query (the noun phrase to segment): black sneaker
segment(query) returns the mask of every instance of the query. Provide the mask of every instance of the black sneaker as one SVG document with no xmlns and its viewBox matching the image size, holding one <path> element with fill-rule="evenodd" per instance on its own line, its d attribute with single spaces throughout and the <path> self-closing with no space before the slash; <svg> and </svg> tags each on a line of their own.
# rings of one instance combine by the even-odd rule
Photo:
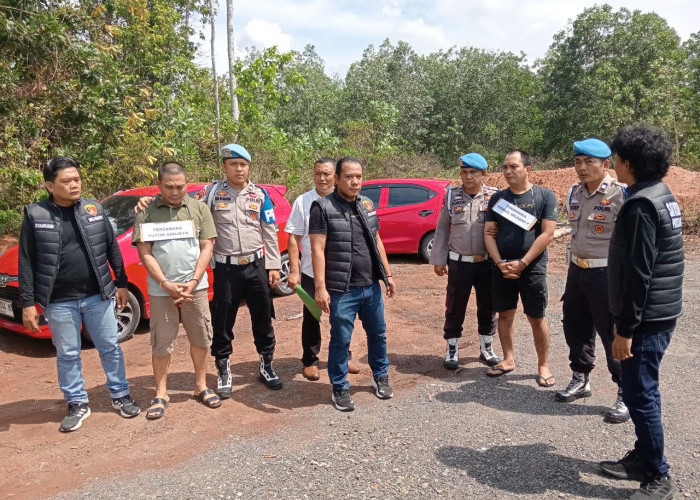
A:
<svg viewBox="0 0 700 500">
<path fill-rule="evenodd" d="M 68 411 L 66 416 L 62 421 L 60 427 L 60 432 L 71 432 L 80 428 L 82 424 L 83 420 L 87 419 L 92 414 L 87 402 L 68 402 Z"/>
<path fill-rule="evenodd" d="M 629 411 L 623 400 L 622 395 L 622 389 L 619 387 L 616 400 L 613 406 L 605 411 L 604 416 L 604 421 L 608 423 L 623 423 L 629 420 L 630 416 Z"/>
<path fill-rule="evenodd" d="M 338 389 L 340 390 L 333 389 L 332 400 L 336 409 L 340 411 L 353 411 L 355 408 L 355 404 L 350 395 L 349 391 L 346 389 Z"/>
<path fill-rule="evenodd" d="M 372 385 L 376 390 L 376 396 L 381 399 L 389 399 L 393 397 L 393 391 L 388 381 L 388 376 L 384 375 L 372 379 Z"/>
<path fill-rule="evenodd" d="M 669 500 L 673 498 L 676 491 L 676 485 L 670 475 L 657 475 L 648 479 L 642 483 L 640 489 L 635 492 L 630 498 L 632 500 Z"/>
<path fill-rule="evenodd" d="M 277 375 L 272 367 L 273 356 L 271 355 L 260 355 L 260 359 L 259 378 L 269 389 L 276 390 L 282 389 L 283 383 Z"/>
<path fill-rule="evenodd" d="M 125 395 L 127 396 L 112 399 L 112 405 L 113 409 L 118 410 L 123 418 L 132 418 L 138 415 L 141 410 L 138 404 L 132 399 L 130 395 Z"/>
<path fill-rule="evenodd" d="M 458 353 L 458 339 L 456 338 L 446 339 L 446 352 L 445 359 L 443 364 L 446 369 L 453 370 L 457 370 L 459 366 L 458 363 L 459 356 Z"/>
<path fill-rule="evenodd" d="M 562 402 L 571 402 L 579 398 L 590 397 L 592 393 L 590 388 L 589 377 L 588 373 L 573 372 L 572 378 L 566 389 L 555 392 L 555 400 Z"/>
<path fill-rule="evenodd" d="M 600 469 L 607 475 L 620 479 L 634 480 L 642 482 L 647 480 L 649 475 L 647 466 L 639 455 L 637 450 L 631 450 L 626 453 L 624 457 L 618 461 L 603 461 L 599 463 Z"/>
<path fill-rule="evenodd" d="M 216 359 L 215 362 L 218 373 L 217 389 L 216 392 L 221 399 L 227 399 L 231 397 L 232 393 L 232 379 L 229 360 L 228 358 L 222 358 L 220 359 Z"/>
</svg>

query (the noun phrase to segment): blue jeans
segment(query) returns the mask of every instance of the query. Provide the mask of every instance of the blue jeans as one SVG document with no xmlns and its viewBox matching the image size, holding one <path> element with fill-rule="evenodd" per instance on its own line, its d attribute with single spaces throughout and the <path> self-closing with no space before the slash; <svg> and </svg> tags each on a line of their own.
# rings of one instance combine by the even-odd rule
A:
<svg viewBox="0 0 700 500">
<path fill-rule="evenodd" d="M 661 332 L 638 334 L 633 336 L 631 351 L 634 357 L 621 361 L 623 399 L 628 408 L 635 427 L 636 441 L 635 448 L 651 471 L 663 475 L 668 474 L 669 466 L 664 455 L 664 434 L 661 418 L 661 397 L 659 389 L 659 367 L 665 351 L 669 344 L 673 330 Z"/>
<path fill-rule="evenodd" d="M 384 376 L 388 373 L 389 363 L 386 350 L 386 325 L 384 315 L 384 306 L 381 287 L 379 283 L 363 287 L 351 287 L 347 293 L 330 292 L 330 325 L 331 323 L 328 363 L 328 373 L 334 390 L 350 388 L 347 380 L 348 366 L 348 353 L 356 315 L 358 314 L 366 333 L 368 348 L 368 361 L 374 377 Z"/>
<path fill-rule="evenodd" d="M 59 385 L 67 402 L 88 402 L 88 395 L 84 388 L 84 382 L 80 355 L 81 351 L 81 325 L 86 327 L 98 352 L 107 380 L 106 384 L 112 398 L 119 398 L 129 394 L 129 387 L 126 377 L 123 353 L 117 341 L 117 324 L 114 309 L 114 299 L 104 300 L 97 294 L 83 299 L 49 304 L 45 311 L 45 315 L 52 333 L 52 340 L 57 352 L 57 365 Z"/>
</svg>

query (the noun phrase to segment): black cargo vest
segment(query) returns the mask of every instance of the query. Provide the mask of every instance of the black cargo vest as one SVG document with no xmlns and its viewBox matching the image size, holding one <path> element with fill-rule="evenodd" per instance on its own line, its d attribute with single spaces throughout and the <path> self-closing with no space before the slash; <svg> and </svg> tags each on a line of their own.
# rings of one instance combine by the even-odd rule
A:
<svg viewBox="0 0 700 500">
<path fill-rule="evenodd" d="M 60 231 L 61 223 L 60 209 L 50 200 L 44 200 L 38 203 L 25 206 L 25 215 L 29 220 L 34 232 L 36 245 L 35 264 L 33 269 L 34 301 L 44 308 L 48 305 L 58 268 L 61 237 Z M 110 223 L 102 207 L 96 200 L 80 198 L 74 206 L 77 224 L 84 242 L 91 265 L 98 279 L 102 297 L 106 300 L 114 295 L 116 291 L 108 262 L 108 234 L 104 225 Z"/>
<path fill-rule="evenodd" d="M 622 308 L 622 296 L 617 287 L 621 285 L 625 263 L 627 259 L 627 242 L 622 231 L 619 227 L 631 200 L 642 199 L 653 205 L 658 218 L 657 227 L 656 246 L 658 253 L 652 271 L 646 305 L 642 317 L 642 322 L 654 322 L 670 320 L 680 316 L 682 309 L 682 286 L 684 267 L 684 255 L 680 213 L 675 198 L 663 182 L 659 181 L 644 187 L 630 196 L 619 211 L 617 222 L 610 241 L 608 265 L 610 308 L 614 315 L 619 316 Z"/>
<path fill-rule="evenodd" d="M 367 205 L 372 207 L 371 201 L 363 196 L 358 196 L 354 202 L 348 202 L 338 194 L 337 190 L 327 196 L 319 199 L 314 202 L 319 204 L 328 219 L 327 235 L 325 250 L 325 266 L 326 290 L 345 293 L 349 291 L 350 275 L 352 264 L 352 227 L 351 214 L 352 206 L 356 205 L 362 227 L 370 235 L 372 244 L 369 249 L 373 263 L 381 278 L 388 285 L 388 279 L 376 243 L 377 232 L 379 228 L 378 221 L 373 209 L 369 211 Z"/>
</svg>

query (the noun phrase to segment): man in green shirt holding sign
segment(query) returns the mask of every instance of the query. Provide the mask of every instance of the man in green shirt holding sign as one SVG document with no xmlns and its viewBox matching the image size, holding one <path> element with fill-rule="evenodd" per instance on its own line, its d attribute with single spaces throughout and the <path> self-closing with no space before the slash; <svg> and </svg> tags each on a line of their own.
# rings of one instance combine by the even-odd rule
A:
<svg viewBox="0 0 700 500">
<path fill-rule="evenodd" d="M 492 288 L 494 309 L 498 312 L 498 330 L 504 359 L 498 364 L 488 369 L 487 374 L 495 378 L 515 369 L 513 342 L 514 320 L 519 295 L 522 301 L 525 314 L 532 328 L 538 359 L 537 384 L 544 387 L 553 387 L 555 380 L 548 367 L 549 344 L 550 331 L 545 316 L 547 300 L 546 266 L 547 260 L 546 248 L 553 238 L 558 214 L 558 206 L 555 194 L 550 190 L 530 183 L 529 177 L 532 167 L 531 156 L 523 151 L 515 150 L 508 153 L 503 164 L 503 174 L 509 187 L 494 194 L 489 201 L 485 225 L 484 242 L 494 264 L 492 268 Z M 497 227 L 497 237 L 490 236 Z"/>
<path fill-rule="evenodd" d="M 221 398 L 206 386 L 207 353 L 212 341 L 212 329 L 208 297 L 208 280 L 206 270 L 212 255 L 213 240 L 217 235 L 211 213 L 205 204 L 187 196 L 187 173 L 183 166 L 175 162 L 168 162 L 159 167 L 157 185 L 161 191 L 145 211 L 138 212 L 135 219 L 132 243 L 137 246 L 140 258 L 148 273 L 148 288 L 151 315 L 150 324 L 151 330 L 152 362 L 156 386 L 156 394 L 145 417 L 152 420 L 163 417 L 168 401 L 166 382 L 171 357 L 181 320 L 186 331 L 190 344 L 190 351 L 195 373 L 195 386 L 194 397 L 210 408 L 216 408 L 222 405 Z"/>
</svg>

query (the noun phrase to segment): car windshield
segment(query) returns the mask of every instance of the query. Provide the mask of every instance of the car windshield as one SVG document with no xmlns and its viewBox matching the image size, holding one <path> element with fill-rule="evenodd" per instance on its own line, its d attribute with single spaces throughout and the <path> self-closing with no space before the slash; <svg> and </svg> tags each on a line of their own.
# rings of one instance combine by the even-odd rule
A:
<svg viewBox="0 0 700 500">
<path fill-rule="evenodd" d="M 140 197 L 135 195 L 113 195 L 103 200 L 101 203 L 108 216 L 108 218 L 114 230 L 116 236 L 120 236 L 132 228 L 135 216 L 134 207 L 137 203 Z"/>
</svg>

